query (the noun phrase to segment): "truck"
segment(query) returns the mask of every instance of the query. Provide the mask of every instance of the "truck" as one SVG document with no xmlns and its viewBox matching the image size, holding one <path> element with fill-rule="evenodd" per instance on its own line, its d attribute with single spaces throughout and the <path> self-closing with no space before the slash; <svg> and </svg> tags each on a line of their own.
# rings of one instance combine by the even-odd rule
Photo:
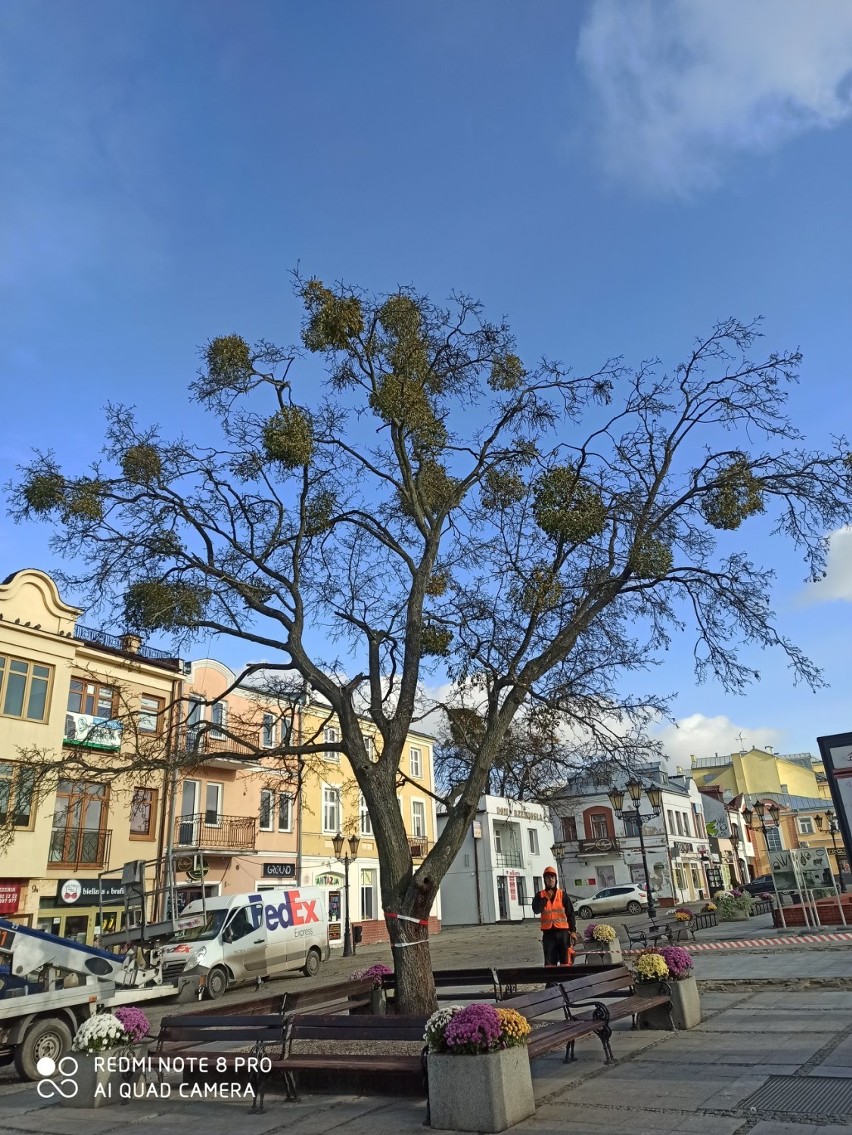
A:
<svg viewBox="0 0 852 1135">
<path fill-rule="evenodd" d="M 181 915 L 182 929 L 161 947 L 164 980 L 174 983 L 194 978 L 208 1000 L 218 999 L 232 985 L 253 981 L 259 986 L 262 980 L 299 969 L 307 976 L 313 976 L 330 954 L 328 922 L 323 893 L 319 888 L 289 888 L 210 898 L 186 906 Z"/>
<path fill-rule="evenodd" d="M 195 977 L 164 984 L 160 951 L 135 948 L 122 955 L 0 919 L 0 1057 L 11 1058 L 18 1074 L 24 1080 L 38 1080 L 38 1061 L 47 1056 L 56 1063 L 70 1050 L 73 1037 L 80 1024 L 99 1009 L 174 996 L 184 1000 L 200 994 Z"/>
</svg>

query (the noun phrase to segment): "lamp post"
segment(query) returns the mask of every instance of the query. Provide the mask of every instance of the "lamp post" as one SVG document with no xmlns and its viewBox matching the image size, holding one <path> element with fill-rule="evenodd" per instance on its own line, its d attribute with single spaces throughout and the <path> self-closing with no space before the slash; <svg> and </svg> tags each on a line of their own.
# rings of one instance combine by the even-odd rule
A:
<svg viewBox="0 0 852 1135">
<path fill-rule="evenodd" d="M 830 808 L 825 814 L 824 818 L 820 815 L 816 815 L 814 818 L 819 830 L 822 831 L 824 823 L 824 819 L 828 821 L 828 829 L 832 842 L 838 874 L 840 889 L 841 893 L 846 893 L 847 889 L 841 868 L 836 836 L 839 830 L 837 825 L 835 812 Z"/>
<path fill-rule="evenodd" d="M 344 882 L 345 910 L 343 956 L 347 957 L 352 956 L 353 952 L 350 919 L 349 882 L 349 871 L 350 861 L 356 859 L 360 841 L 357 835 L 348 836 L 348 853 L 341 855 L 344 844 L 344 836 L 339 831 L 332 839 L 335 856 L 338 860 L 342 861 L 344 866 Z"/>
<path fill-rule="evenodd" d="M 767 857 L 767 866 L 769 869 L 769 859 L 770 851 L 766 819 L 767 813 L 772 824 L 777 829 L 780 844 L 780 828 L 779 824 L 780 814 L 780 807 L 775 803 L 767 803 L 763 801 L 758 801 L 758 811 L 746 806 L 742 813 L 747 827 L 753 831 L 757 830 L 753 825 L 753 821 L 756 815 L 759 822 L 759 827 L 763 834 Z"/>
<path fill-rule="evenodd" d="M 624 790 L 613 787 L 608 794 L 613 810 L 619 819 L 634 821 L 638 830 L 639 840 L 648 900 L 647 914 L 653 920 L 656 914 L 656 905 L 654 900 L 647 860 L 643 831 L 644 824 L 650 820 L 659 816 L 662 810 L 662 789 L 654 784 L 644 786 L 638 779 L 632 778 L 626 785 L 633 807 L 624 808 Z M 651 807 L 651 813 L 643 815 L 639 808 L 643 793 L 647 794 Z"/>
<path fill-rule="evenodd" d="M 741 877 L 739 857 L 738 856 L 738 848 L 741 836 L 736 825 L 732 823 L 730 827 L 729 838 L 733 850 L 734 860 L 734 883 L 738 886 L 744 881 Z"/>
</svg>

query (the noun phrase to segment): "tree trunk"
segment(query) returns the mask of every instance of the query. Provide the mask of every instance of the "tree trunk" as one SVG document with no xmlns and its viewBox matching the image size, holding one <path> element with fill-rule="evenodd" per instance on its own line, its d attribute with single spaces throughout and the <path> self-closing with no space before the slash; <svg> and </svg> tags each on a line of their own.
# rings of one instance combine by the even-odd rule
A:
<svg viewBox="0 0 852 1135">
<path fill-rule="evenodd" d="M 438 1007 L 432 970 L 428 926 L 423 926 L 393 917 L 387 923 L 393 952 L 397 1013 L 401 1015 L 430 1015 Z"/>
</svg>

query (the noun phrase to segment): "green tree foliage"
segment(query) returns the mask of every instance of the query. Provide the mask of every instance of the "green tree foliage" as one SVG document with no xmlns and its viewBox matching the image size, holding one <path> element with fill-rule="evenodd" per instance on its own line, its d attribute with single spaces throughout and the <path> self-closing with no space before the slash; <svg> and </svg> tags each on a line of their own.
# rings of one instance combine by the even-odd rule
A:
<svg viewBox="0 0 852 1135">
<path fill-rule="evenodd" d="M 56 550 L 70 566 L 63 581 L 80 596 L 113 608 L 120 624 L 170 633 L 176 649 L 193 636 L 236 638 L 270 660 L 265 669 L 308 685 L 324 699 L 342 731 L 341 746 L 373 818 L 385 909 L 425 918 L 489 783 L 537 794 L 572 766 L 572 754 L 634 757 L 643 751 L 648 714 L 666 708 L 659 695 L 621 692 L 666 650 L 671 635 L 693 632 L 697 672 L 737 691 L 756 676 L 741 647 L 779 648 L 798 677 L 816 685 L 819 671 L 779 629 L 769 603 L 772 571 L 731 546 L 731 531 L 756 525 L 803 556 L 813 579 L 823 571 L 826 532 L 852 521 L 848 448 L 843 441 L 809 452 L 787 415 L 786 396 L 801 361 L 795 351 L 752 359 L 759 328 L 730 319 L 713 328 L 674 370 L 612 362 L 585 376 L 551 360 L 524 362 L 505 322 L 490 322 L 478 302 L 459 294 L 442 306 L 408 288 L 381 297 L 316 280 L 295 280 L 305 309 L 300 346 L 284 347 L 231 334 L 208 341 L 191 391 L 207 413 L 196 437 L 166 440 L 122 406 L 107 407 L 104 453 L 87 468 L 60 469 L 52 454 L 40 454 L 23 470 L 12 503 L 19 520 L 50 520 Z M 395 796 L 409 730 L 422 721 L 424 680 L 445 684 L 455 764 L 445 829 L 423 861 L 414 863 Z M 396 950 L 398 997 L 407 1012 L 424 1012 L 433 1005 L 428 947 Z M 309 758 L 322 748 L 296 735 L 281 750 L 281 759 Z M 426 930 L 396 919 L 388 924 L 393 943 L 420 938 Z M 378 760 L 365 751 L 363 715 L 377 740 Z"/>
</svg>

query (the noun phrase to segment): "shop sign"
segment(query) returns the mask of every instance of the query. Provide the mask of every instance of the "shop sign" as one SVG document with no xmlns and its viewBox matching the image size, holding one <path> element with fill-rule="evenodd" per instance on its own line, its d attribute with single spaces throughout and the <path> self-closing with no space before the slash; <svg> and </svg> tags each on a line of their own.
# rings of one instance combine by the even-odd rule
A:
<svg viewBox="0 0 852 1135">
<path fill-rule="evenodd" d="M 267 878 L 280 879 L 284 881 L 296 881 L 296 865 L 295 861 L 281 861 L 277 862 L 264 862 L 262 865 L 262 877 Z"/>
<path fill-rule="evenodd" d="M 58 881 L 56 900 L 59 906 L 96 906 L 102 899 L 103 905 L 123 905 L 125 898 L 125 889 L 122 883 L 111 880 L 80 880 L 71 878 Z"/>
<path fill-rule="evenodd" d="M 338 887 L 342 885 L 344 881 L 342 875 L 326 872 L 317 875 L 315 879 L 315 885 L 322 887 Z"/>
<path fill-rule="evenodd" d="M 0 883 L 0 914 L 12 914 L 17 912 L 20 898 L 21 885 L 16 883 L 6 883 Z"/>
</svg>

